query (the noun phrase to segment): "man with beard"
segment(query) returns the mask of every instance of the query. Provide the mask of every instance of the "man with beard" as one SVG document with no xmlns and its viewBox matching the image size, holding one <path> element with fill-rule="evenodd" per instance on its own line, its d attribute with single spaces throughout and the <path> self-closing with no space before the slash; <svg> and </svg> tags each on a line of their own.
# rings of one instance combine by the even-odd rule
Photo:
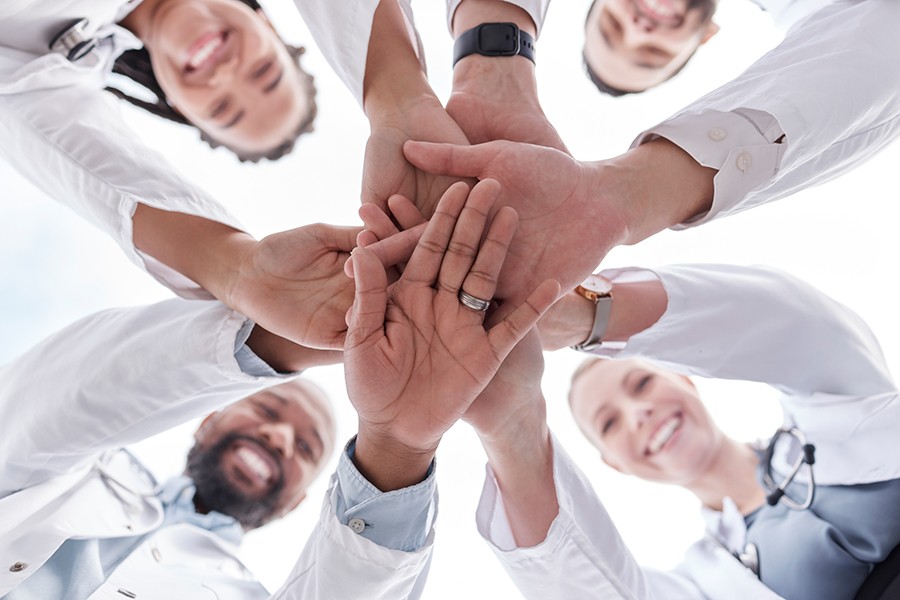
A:
<svg viewBox="0 0 900 600">
<path fill-rule="evenodd" d="M 283 516 L 297 506 L 330 457 L 335 443 L 334 421 L 327 398 L 313 384 L 292 378 L 302 369 L 340 361 L 340 353 L 307 349 L 274 335 L 217 302 L 174 300 L 148 306 L 104 311 L 75 322 L 0 369 L 0 595 L 10 600 L 82 600 L 87 598 L 246 599 L 396 598 L 409 596 L 428 562 L 435 484 L 431 469 L 425 480 L 397 495 L 381 494 L 354 467 L 352 454 L 344 453 L 323 504 L 319 522 L 284 586 L 272 596 L 238 559 L 237 546 L 243 533 Z M 124 447 L 204 414 L 184 474 L 161 485 Z M 287 552 L 298 553 L 303 543 L 292 542 Z"/>
</svg>

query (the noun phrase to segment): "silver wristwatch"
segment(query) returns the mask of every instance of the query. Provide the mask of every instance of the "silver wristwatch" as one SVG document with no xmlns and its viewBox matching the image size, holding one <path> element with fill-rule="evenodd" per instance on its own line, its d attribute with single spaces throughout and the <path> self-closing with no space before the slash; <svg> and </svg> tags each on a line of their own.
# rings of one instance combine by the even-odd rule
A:
<svg viewBox="0 0 900 600">
<path fill-rule="evenodd" d="M 571 347 L 579 351 L 591 351 L 600 345 L 607 328 L 613 301 L 612 292 L 612 282 L 598 274 L 592 274 L 583 282 L 575 288 L 575 292 L 587 299 L 595 303 L 595 313 L 593 326 L 586 340 Z"/>
</svg>

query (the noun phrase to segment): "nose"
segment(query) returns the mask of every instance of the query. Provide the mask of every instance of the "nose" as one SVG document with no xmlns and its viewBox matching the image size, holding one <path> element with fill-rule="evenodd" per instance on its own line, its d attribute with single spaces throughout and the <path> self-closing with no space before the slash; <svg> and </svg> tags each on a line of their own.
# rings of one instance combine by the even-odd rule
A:
<svg viewBox="0 0 900 600">
<path fill-rule="evenodd" d="M 294 451 L 294 431 L 292 426 L 286 423 L 277 422 L 275 423 L 264 423 L 259 426 L 259 434 L 269 445 L 286 459 L 292 458 Z"/>
<path fill-rule="evenodd" d="M 653 413 L 653 408 L 648 403 L 640 402 L 635 402 L 631 408 L 631 416 L 635 430 L 641 429 L 650 419 Z"/>
<path fill-rule="evenodd" d="M 230 83 L 237 76 L 237 61 L 234 56 L 218 64 L 209 80 L 209 85 L 215 87 Z"/>
</svg>

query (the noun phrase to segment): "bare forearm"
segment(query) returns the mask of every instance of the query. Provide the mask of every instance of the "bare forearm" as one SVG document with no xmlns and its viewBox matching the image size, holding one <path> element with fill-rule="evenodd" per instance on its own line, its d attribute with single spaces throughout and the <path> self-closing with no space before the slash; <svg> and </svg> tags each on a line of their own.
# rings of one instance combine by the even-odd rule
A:
<svg viewBox="0 0 900 600">
<path fill-rule="evenodd" d="M 367 57 L 364 85 L 364 109 L 370 120 L 377 120 L 423 98 L 437 98 L 428 83 L 411 41 L 401 9 L 395 0 L 382 0 L 375 12 Z"/>
<path fill-rule="evenodd" d="M 278 372 L 283 373 L 299 372 L 312 367 L 340 363 L 342 359 L 342 353 L 338 351 L 312 349 L 299 345 L 272 333 L 256 324 L 245 344 L 261 359 Z"/>
<path fill-rule="evenodd" d="M 136 248 L 165 264 L 199 284 L 225 303 L 244 253 L 255 241 L 249 234 L 215 221 L 187 214 L 157 209 L 139 203 L 133 218 L 133 237 Z"/>
<path fill-rule="evenodd" d="M 503 498 L 504 507 L 517 547 L 532 547 L 543 542 L 559 510 L 553 471 L 553 454 L 548 427 L 544 418 L 540 417 L 508 427 L 509 435 L 495 435 L 490 439 L 481 439 Z"/>
<path fill-rule="evenodd" d="M 501 0 L 462 0 L 454 14 L 452 29 L 454 37 L 458 37 L 461 33 L 482 23 L 503 22 L 513 22 L 522 30 L 534 36 L 536 35 L 536 25 L 526 11 L 517 6 Z"/>
<path fill-rule="evenodd" d="M 662 230 L 687 221 L 710 210 L 714 193 L 714 180 L 717 170 L 701 166 L 686 152 L 668 140 L 660 138 L 639 146 L 616 158 L 597 164 L 602 180 L 610 186 L 604 192 L 616 195 L 623 200 L 627 223 L 627 235 L 624 243 L 628 245 L 635 244 Z"/>
<path fill-rule="evenodd" d="M 613 284 L 612 291 L 613 300 L 607 328 L 603 340 L 625 342 L 632 336 L 652 326 L 666 312 L 668 301 L 665 289 L 658 280 Z M 571 292 L 561 298 L 548 312 L 539 325 L 544 350 L 553 350 L 578 344 L 586 341 L 593 327 L 595 315 L 595 304 L 577 293 Z"/>
</svg>

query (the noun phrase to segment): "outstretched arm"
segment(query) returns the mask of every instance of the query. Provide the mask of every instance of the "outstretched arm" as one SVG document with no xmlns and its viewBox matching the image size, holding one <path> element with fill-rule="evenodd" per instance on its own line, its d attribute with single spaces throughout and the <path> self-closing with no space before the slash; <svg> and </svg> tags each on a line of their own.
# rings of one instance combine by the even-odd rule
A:
<svg viewBox="0 0 900 600">
<path fill-rule="evenodd" d="M 871 396 L 896 390 L 875 335 L 856 314 L 805 282 L 773 268 L 710 264 L 669 266 L 652 270 L 629 269 L 602 271 L 614 281 L 612 309 L 606 341 L 628 343 L 599 348 L 593 353 L 616 357 L 638 356 L 660 362 L 683 372 L 710 377 L 766 382 L 789 394 L 830 394 Z M 592 302 L 570 292 L 547 315 L 541 324 L 545 339 L 553 339 L 554 348 L 584 342 L 593 323 Z"/>
<path fill-rule="evenodd" d="M 5 424 L 0 440 L 1 496 L 65 472 L 106 450 L 121 448 L 284 381 L 280 377 L 253 377 L 242 372 L 234 355 L 243 340 L 237 339 L 248 319 L 218 303 L 176 299 L 144 307 L 113 309 L 88 316 L 57 332 L 3 368 L 0 379 L 0 423 Z M 340 360 L 340 354 L 300 348 L 255 327 L 246 344 L 276 370 L 293 371 Z"/>
</svg>

